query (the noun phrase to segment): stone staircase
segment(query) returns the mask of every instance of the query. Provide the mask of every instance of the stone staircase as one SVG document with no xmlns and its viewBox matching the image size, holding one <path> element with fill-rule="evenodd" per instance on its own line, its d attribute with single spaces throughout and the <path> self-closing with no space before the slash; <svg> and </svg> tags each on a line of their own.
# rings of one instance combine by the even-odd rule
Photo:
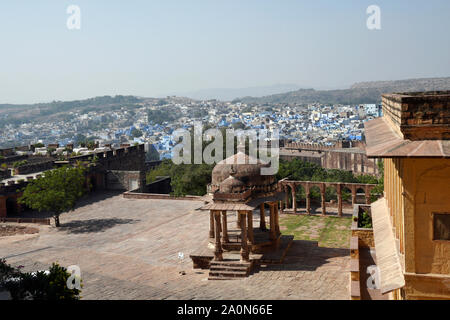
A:
<svg viewBox="0 0 450 320">
<path fill-rule="evenodd" d="M 249 276 L 250 272 L 251 272 L 253 263 L 251 262 L 241 262 L 238 260 L 231 260 L 227 261 L 225 260 L 223 261 L 211 261 L 209 275 L 208 280 L 232 280 L 241 279 Z"/>
</svg>

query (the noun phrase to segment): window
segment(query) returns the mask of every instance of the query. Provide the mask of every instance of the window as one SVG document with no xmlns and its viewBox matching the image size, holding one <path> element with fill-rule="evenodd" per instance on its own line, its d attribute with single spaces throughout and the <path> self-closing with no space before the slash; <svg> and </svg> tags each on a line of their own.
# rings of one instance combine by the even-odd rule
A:
<svg viewBox="0 0 450 320">
<path fill-rule="evenodd" d="M 450 241 L 450 213 L 434 213 L 433 216 L 433 240 L 445 240 Z"/>
</svg>

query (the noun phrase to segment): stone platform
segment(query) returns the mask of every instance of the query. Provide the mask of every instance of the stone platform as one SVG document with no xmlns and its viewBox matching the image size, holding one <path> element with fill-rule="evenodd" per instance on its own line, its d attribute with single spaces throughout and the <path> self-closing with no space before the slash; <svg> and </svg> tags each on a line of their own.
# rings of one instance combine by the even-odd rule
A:
<svg viewBox="0 0 450 320">
<path fill-rule="evenodd" d="M 203 269 L 210 269 L 209 275 L 208 279 L 213 280 L 221 279 L 221 280 L 245 277 L 250 275 L 254 267 L 263 264 L 281 264 L 283 261 L 293 241 L 293 236 L 289 235 L 280 235 L 274 244 L 270 242 L 271 246 L 267 245 L 262 248 L 261 243 L 267 244 L 266 234 L 268 238 L 268 232 L 262 231 L 254 233 L 261 235 L 257 238 L 261 241 L 256 243 L 257 236 L 253 245 L 249 244 L 249 248 L 254 247 L 263 251 L 259 253 L 255 252 L 250 252 L 248 262 L 242 262 L 239 250 L 223 250 L 223 261 L 214 261 L 214 245 L 209 241 L 205 241 L 200 249 L 189 256 L 193 262 L 194 269 L 198 268 Z M 224 249 L 226 244 L 233 244 L 232 237 L 229 242 L 224 244 Z M 235 243 L 240 243 L 240 241 Z"/>
</svg>

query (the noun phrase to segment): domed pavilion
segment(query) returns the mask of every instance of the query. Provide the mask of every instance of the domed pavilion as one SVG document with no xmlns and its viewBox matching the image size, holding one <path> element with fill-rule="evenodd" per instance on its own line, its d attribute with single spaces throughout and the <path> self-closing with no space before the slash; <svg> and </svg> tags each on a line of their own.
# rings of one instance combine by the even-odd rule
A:
<svg viewBox="0 0 450 320">
<path fill-rule="evenodd" d="M 210 274 L 209 279 L 232 279 L 236 277 L 248 276 L 254 264 L 262 262 L 267 263 L 281 261 L 292 240 L 292 236 L 281 236 L 279 222 L 278 204 L 284 198 L 284 193 L 279 191 L 278 185 L 275 175 L 262 175 L 260 170 L 271 165 L 251 157 L 242 152 L 238 153 L 218 163 L 212 171 L 212 180 L 207 192 L 212 196 L 212 200 L 200 209 L 210 212 L 210 218 L 209 239 L 197 253 L 190 255 L 194 264 L 194 268 L 210 268 Z M 226 217 L 236 213 L 236 228 L 230 228 Z M 266 227 L 265 206 L 269 206 L 269 228 Z M 253 224 L 254 216 L 254 210 L 258 210 L 256 214 L 260 224 L 255 228 Z"/>
</svg>

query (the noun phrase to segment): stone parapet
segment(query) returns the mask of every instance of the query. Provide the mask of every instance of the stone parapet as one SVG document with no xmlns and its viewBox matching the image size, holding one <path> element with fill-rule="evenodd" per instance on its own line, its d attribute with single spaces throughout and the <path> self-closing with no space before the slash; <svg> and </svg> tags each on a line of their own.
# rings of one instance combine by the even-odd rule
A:
<svg viewBox="0 0 450 320">
<path fill-rule="evenodd" d="M 384 117 L 391 123 L 393 127 L 404 139 L 415 140 L 446 140 L 450 139 L 450 91 L 434 91 L 430 92 L 418 92 L 404 93 L 382 94 L 382 105 Z"/>
</svg>

